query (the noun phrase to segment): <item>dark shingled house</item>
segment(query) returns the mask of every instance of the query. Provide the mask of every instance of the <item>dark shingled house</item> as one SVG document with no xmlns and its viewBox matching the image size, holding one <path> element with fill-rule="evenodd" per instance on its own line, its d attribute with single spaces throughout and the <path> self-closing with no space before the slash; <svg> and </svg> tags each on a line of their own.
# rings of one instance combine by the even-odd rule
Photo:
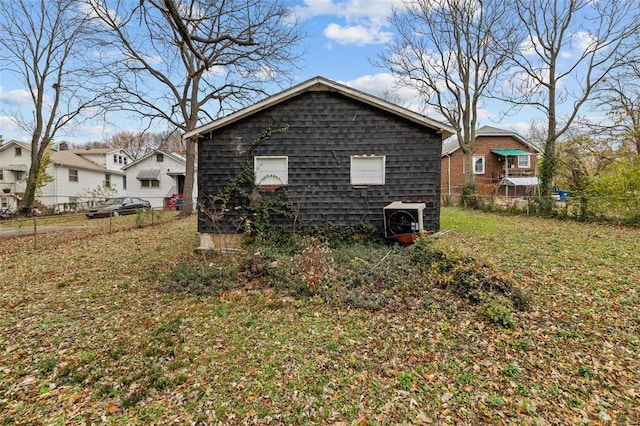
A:
<svg viewBox="0 0 640 426">
<path fill-rule="evenodd" d="M 293 207 L 297 229 L 329 223 L 337 225 L 356 225 L 362 221 L 383 227 L 383 208 L 392 202 L 407 201 L 424 204 L 424 231 L 437 231 L 439 227 L 440 205 L 440 160 L 442 140 L 453 134 L 453 128 L 384 100 L 321 77 L 315 77 L 246 108 L 189 132 L 183 138 L 198 139 L 199 230 L 204 248 L 212 245 L 211 234 L 221 231 L 218 225 L 211 224 L 210 216 L 211 197 L 222 194 L 229 195 L 227 223 L 243 213 L 243 207 L 259 205 L 267 198 L 282 197 Z M 295 219 L 274 214 L 271 221 L 283 226 L 291 226 Z M 238 177 L 246 176 L 246 170 L 250 170 L 255 187 Z M 231 188 L 243 185 L 244 198 L 232 193 Z"/>
</svg>

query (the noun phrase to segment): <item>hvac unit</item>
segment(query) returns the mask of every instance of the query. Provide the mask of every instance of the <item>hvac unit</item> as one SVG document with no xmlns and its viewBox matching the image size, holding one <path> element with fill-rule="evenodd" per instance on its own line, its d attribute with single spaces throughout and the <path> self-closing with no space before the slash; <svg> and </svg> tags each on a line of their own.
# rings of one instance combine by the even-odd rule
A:
<svg viewBox="0 0 640 426">
<path fill-rule="evenodd" d="M 420 203 L 396 201 L 388 205 L 383 208 L 384 218 L 385 237 L 394 239 L 403 243 L 412 243 L 417 239 L 424 230 L 423 223 L 423 214 L 426 207 L 426 203 Z"/>
</svg>

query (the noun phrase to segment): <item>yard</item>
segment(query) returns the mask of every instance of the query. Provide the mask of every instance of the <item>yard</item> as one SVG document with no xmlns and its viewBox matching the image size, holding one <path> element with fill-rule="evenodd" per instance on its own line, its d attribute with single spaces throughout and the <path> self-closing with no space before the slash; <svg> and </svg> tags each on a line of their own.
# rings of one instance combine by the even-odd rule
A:
<svg viewBox="0 0 640 426">
<path fill-rule="evenodd" d="M 336 280 L 354 271 L 383 273 L 414 301 L 405 309 L 329 303 L 320 297 L 298 297 L 260 285 L 259 279 L 247 279 L 245 286 L 226 289 L 216 296 L 190 291 L 170 291 L 165 278 L 191 262 L 216 273 L 221 282 L 238 280 L 228 272 L 232 254 L 205 258 L 192 252 L 199 244 L 194 218 L 112 234 L 43 239 L 38 249 L 0 250 L 0 418 L 3 424 L 369 424 L 636 424 L 640 422 L 640 230 L 518 216 L 504 216 L 445 207 L 442 212 L 442 228 L 453 230 L 437 241 L 484 260 L 505 277 L 533 295 L 529 309 L 512 313 L 513 323 L 506 327 L 481 317 L 476 304 L 437 286 L 414 298 L 420 272 L 407 271 L 406 282 L 391 269 L 409 255 L 408 249 L 354 247 L 331 253 L 337 263 L 344 262 L 351 267 L 335 272 Z"/>
</svg>

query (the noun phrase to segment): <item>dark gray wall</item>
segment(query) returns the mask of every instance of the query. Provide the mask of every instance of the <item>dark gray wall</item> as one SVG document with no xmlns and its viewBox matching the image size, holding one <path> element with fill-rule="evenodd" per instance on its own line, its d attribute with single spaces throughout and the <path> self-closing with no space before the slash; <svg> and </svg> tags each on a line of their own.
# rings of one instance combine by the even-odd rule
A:
<svg viewBox="0 0 640 426">
<path fill-rule="evenodd" d="M 291 201 L 300 211 L 299 226 L 320 225 L 327 221 L 337 225 L 354 225 L 363 221 L 382 227 L 384 206 L 391 202 L 419 196 L 428 203 L 425 213 L 425 230 L 439 231 L 440 189 L 440 162 L 441 138 L 435 131 L 371 106 L 333 92 L 323 91 L 310 91 L 208 134 L 199 141 L 198 168 L 199 202 L 203 202 L 221 191 L 230 179 L 237 175 L 247 161 L 252 165 L 254 155 L 288 156 L 289 172 L 287 191 Z M 386 155 L 386 185 L 352 189 L 350 182 L 350 155 Z M 246 155 L 252 142 L 271 125 L 275 129 L 288 126 L 286 131 L 274 134 L 256 147 L 253 155 Z M 211 225 L 204 214 L 200 213 L 199 232 L 213 232 Z M 285 195 L 285 189 L 280 189 L 268 197 Z"/>
</svg>

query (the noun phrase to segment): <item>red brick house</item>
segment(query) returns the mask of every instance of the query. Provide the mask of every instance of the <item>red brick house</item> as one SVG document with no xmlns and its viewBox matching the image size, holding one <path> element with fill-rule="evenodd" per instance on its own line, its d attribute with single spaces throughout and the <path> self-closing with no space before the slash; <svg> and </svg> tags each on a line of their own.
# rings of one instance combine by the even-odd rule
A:
<svg viewBox="0 0 640 426">
<path fill-rule="evenodd" d="M 474 178 L 476 187 L 480 193 L 513 196 L 531 195 L 535 190 L 538 184 L 536 173 L 537 160 L 542 151 L 537 147 L 515 132 L 484 125 L 476 131 L 475 151 L 473 156 Z M 443 196 L 453 196 L 460 195 L 464 182 L 464 170 L 463 153 L 459 146 L 458 142 L 455 138 L 443 145 L 441 161 L 441 192 Z"/>
</svg>

